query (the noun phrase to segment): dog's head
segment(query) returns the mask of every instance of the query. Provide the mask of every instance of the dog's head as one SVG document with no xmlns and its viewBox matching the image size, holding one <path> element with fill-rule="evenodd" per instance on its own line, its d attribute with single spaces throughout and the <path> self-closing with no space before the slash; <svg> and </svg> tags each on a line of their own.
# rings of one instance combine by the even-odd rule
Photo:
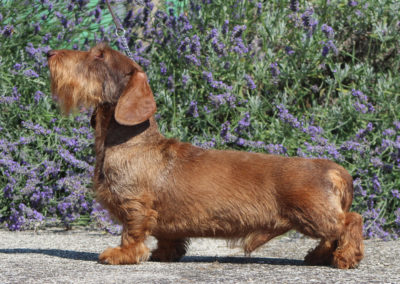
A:
<svg viewBox="0 0 400 284">
<path fill-rule="evenodd" d="M 53 50 L 48 52 L 48 61 L 51 77 L 51 90 L 53 95 L 60 104 L 64 112 L 68 113 L 73 109 L 80 107 L 84 107 L 97 106 L 104 103 L 115 104 L 115 118 L 118 123 L 125 125 L 135 125 L 147 120 L 156 112 L 156 106 L 152 92 L 148 83 L 146 75 L 138 64 L 119 52 L 112 49 L 106 44 L 101 43 L 87 51 L 59 50 Z"/>
</svg>

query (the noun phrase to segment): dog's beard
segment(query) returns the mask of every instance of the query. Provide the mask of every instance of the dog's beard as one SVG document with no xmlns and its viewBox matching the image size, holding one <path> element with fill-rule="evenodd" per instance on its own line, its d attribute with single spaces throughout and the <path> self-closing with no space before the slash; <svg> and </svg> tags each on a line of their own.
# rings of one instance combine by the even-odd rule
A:
<svg viewBox="0 0 400 284">
<path fill-rule="evenodd" d="M 101 98 L 102 88 L 101 84 L 97 81 L 93 80 L 87 80 L 82 76 L 77 78 L 73 77 L 69 74 L 64 74 L 58 71 L 56 72 L 51 72 L 51 90 L 54 100 L 59 104 L 61 109 L 64 114 L 68 114 L 73 111 L 76 111 L 82 108 L 86 108 L 91 107 L 96 105 L 100 102 Z M 58 70 L 57 68 L 52 70 Z M 68 71 L 64 73 L 69 73 Z"/>
</svg>

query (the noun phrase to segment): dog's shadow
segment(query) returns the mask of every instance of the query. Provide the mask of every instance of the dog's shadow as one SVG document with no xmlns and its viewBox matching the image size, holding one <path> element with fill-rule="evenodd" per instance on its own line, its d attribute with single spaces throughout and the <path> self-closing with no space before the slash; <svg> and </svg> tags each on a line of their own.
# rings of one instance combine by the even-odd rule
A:
<svg viewBox="0 0 400 284">
<path fill-rule="evenodd" d="M 240 264 L 258 264 L 279 265 L 298 266 L 302 266 L 306 265 L 303 260 L 290 259 L 282 258 L 274 258 L 252 257 L 229 256 L 225 257 L 217 256 L 213 257 L 209 256 L 185 256 L 178 262 L 187 263 L 211 263 L 215 262 L 217 263 Z"/>
<path fill-rule="evenodd" d="M 98 259 L 98 254 L 96 253 L 85 252 L 69 250 L 51 249 L 31 249 L 21 248 L 18 248 L 14 249 L 0 249 L 0 255 L 1 253 L 8 254 L 40 254 L 62 258 L 74 260 L 89 261 L 97 261 Z"/>
<path fill-rule="evenodd" d="M 280 258 L 271 258 L 249 257 L 242 257 L 230 256 L 226 257 L 216 256 L 215 257 L 209 256 L 185 256 L 177 263 L 217 263 L 240 264 L 259 264 L 280 265 L 299 266 L 303 266 L 306 264 L 301 260 L 290 259 Z M 70 250 L 50 249 L 37 249 L 17 248 L 15 249 L 0 249 L 0 253 L 7 254 L 40 254 L 62 258 L 66 259 L 84 261 L 97 262 L 99 254 L 97 253 L 86 252 Z"/>
</svg>

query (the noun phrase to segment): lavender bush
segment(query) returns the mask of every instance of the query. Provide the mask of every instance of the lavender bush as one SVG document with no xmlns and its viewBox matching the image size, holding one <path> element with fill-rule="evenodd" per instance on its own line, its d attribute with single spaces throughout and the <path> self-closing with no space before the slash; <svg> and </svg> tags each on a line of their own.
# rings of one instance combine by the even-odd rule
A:
<svg viewBox="0 0 400 284">
<path fill-rule="evenodd" d="M 157 118 L 161 131 L 167 136 L 173 136 L 206 148 L 226 148 L 312 158 L 321 157 L 331 159 L 345 166 L 354 177 L 355 195 L 353 209 L 363 215 L 365 237 L 396 238 L 400 235 L 400 81 L 399 77 L 400 5 L 388 0 L 376 1 L 257 1 L 227 0 L 222 3 L 213 1 L 188 1 L 183 9 L 176 11 L 168 3 L 157 8 L 151 1 L 114 1 L 127 33 L 128 42 L 136 61 L 146 70 L 158 104 Z M 113 24 L 103 17 L 108 14 L 103 1 L 31 1 L 13 5 L 8 1 L 0 3 L 1 74 L 0 183 L 0 216 L 2 224 L 12 230 L 50 224 L 99 223 L 112 233 L 116 231 L 103 210 L 93 201 L 89 190 L 94 157 L 92 149 L 93 135 L 88 122 L 89 110 L 73 117 L 61 117 L 50 97 L 45 52 L 51 48 L 87 49 L 96 42 L 106 40 L 116 48 L 121 48 L 120 39 L 115 37 Z"/>
</svg>

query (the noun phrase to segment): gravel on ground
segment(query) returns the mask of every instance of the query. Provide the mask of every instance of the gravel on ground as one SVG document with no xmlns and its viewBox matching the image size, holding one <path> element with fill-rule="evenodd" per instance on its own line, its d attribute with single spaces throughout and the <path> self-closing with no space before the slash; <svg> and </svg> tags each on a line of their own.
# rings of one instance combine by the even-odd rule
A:
<svg viewBox="0 0 400 284">
<path fill-rule="evenodd" d="M 250 258 L 245 256 L 239 248 L 228 248 L 224 240 L 206 239 L 193 239 L 187 254 L 180 262 L 173 263 L 145 262 L 138 265 L 128 265 L 116 266 L 104 265 L 97 262 L 98 255 L 106 248 L 118 245 L 119 237 L 92 230 L 78 229 L 67 231 L 59 229 L 49 229 L 36 232 L 32 231 L 16 232 L 0 230 L 0 283 L 192 283 L 400 283 L 400 241 L 389 241 L 369 240 L 365 242 L 365 258 L 357 269 L 341 270 L 330 267 L 308 266 L 304 264 L 303 259 L 308 250 L 316 246 L 316 241 L 303 237 L 299 238 L 283 237 L 274 239 L 252 254 Z M 155 239 L 150 239 L 147 246 L 155 248 Z"/>
</svg>

